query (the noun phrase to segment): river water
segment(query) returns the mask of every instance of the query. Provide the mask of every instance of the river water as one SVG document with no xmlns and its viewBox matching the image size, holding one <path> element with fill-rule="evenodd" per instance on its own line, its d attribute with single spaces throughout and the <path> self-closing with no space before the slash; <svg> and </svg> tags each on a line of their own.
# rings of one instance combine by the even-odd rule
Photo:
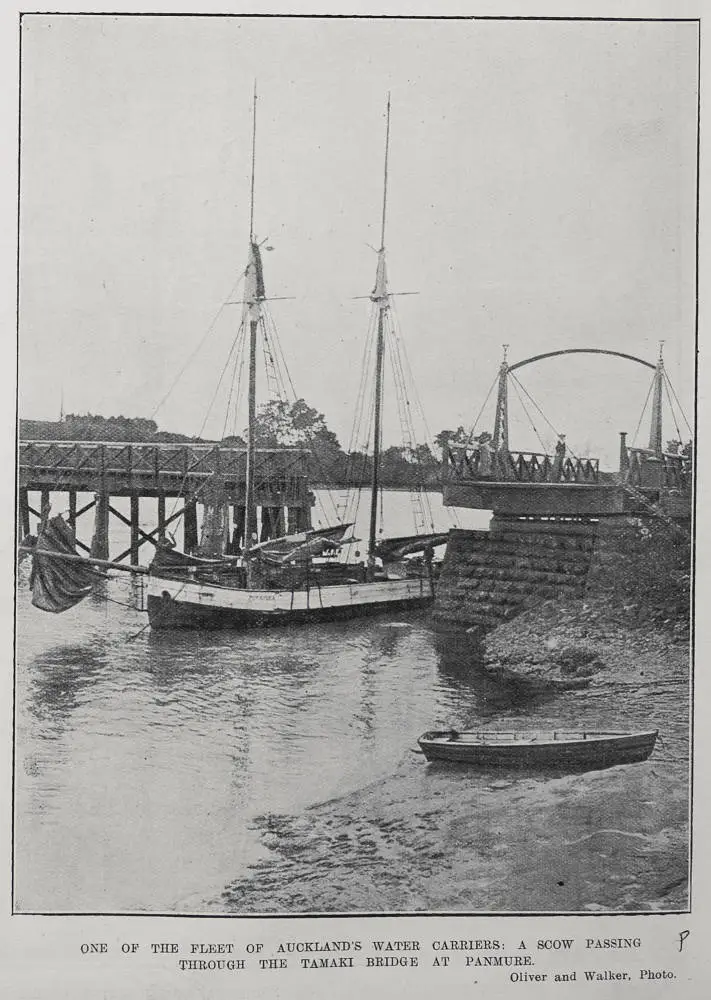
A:
<svg viewBox="0 0 711 1000">
<path fill-rule="evenodd" d="M 17 609 L 15 893 L 17 909 L 28 911 L 164 911 L 201 907 L 265 853 L 251 827 L 253 818 L 265 812 L 292 812 L 390 773 L 421 731 L 458 713 L 461 690 L 441 668 L 442 656 L 426 616 L 237 633 L 152 633 L 134 605 L 141 602 L 140 583 L 127 576 L 110 579 L 96 594 L 65 614 L 49 615 L 31 607 L 26 561 L 20 568 Z M 412 532 L 408 494 L 386 493 L 383 522 L 391 535 Z M 128 529 L 112 518 L 112 552 L 128 546 Z M 452 524 L 438 496 L 431 496 L 437 530 Z M 486 514 L 460 511 L 464 526 L 485 526 Z M 92 519 L 86 516 L 78 536 L 88 542 Z M 315 522 L 328 502 L 320 495 Z"/>
<path fill-rule="evenodd" d="M 27 563 L 20 567 L 17 612 L 15 822 L 15 908 L 21 912 L 204 913 L 415 910 L 442 907 L 495 912 L 512 908 L 634 908 L 685 883 L 684 812 L 687 761 L 686 674 L 683 653 L 671 673 L 663 646 L 643 650 L 643 638 L 628 656 L 623 687 L 610 686 L 533 703 L 519 703 L 484 674 L 467 637 L 434 632 L 427 614 L 247 632 L 153 633 L 134 606 L 141 601 L 140 584 L 121 576 L 99 585 L 104 588 L 67 613 L 52 616 L 31 607 Z M 660 726 L 668 747 L 647 763 L 572 779 L 443 773 L 409 752 L 426 728 L 481 725 L 515 728 L 618 728 Z M 384 522 L 392 535 L 410 531 L 408 494 L 388 494 Z M 487 518 L 480 512 L 461 512 L 464 527 L 483 527 Z M 128 545 L 125 527 L 114 524 L 113 552 Z M 436 528 L 446 528 L 449 515 L 434 497 Z M 550 884 L 548 872 L 564 862 L 570 870 Z"/>
</svg>

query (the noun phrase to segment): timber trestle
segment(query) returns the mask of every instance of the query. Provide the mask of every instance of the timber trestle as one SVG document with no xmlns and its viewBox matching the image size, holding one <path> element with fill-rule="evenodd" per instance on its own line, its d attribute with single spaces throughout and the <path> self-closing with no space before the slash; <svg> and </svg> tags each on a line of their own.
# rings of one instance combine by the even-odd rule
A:
<svg viewBox="0 0 711 1000">
<path fill-rule="evenodd" d="M 66 499 L 58 502 L 75 531 L 80 518 L 93 511 L 94 522 L 91 546 L 77 539 L 77 548 L 97 558 L 136 563 L 143 544 L 154 544 L 182 518 L 185 550 L 194 551 L 199 544 L 199 503 L 223 503 L 231 513 L 231 537 L 235 545 L 242 544 L 244 532 L 246 449 L 207 444 L 183 444 L 46 441 L 20 441 L 18 452 L 18 530 L 20 538 L 28 536 L 47 515 L 55 494 L 65 495 Z M 313 496 L 308 487 L 307 472 L 308 452 L 301 449 L 258 449 L 255 454 L 255 499 L 260 511 L 257 529 L 261 540 L 310 527 Z M 110 556 L 110 518 L 130 528 L 130 546 Z M 157 525 L 148 530 L 141 520 L 148 499 L 157 516 Z M 128 498 L 128 513 L 120 511 L 113 499 Z"/>
</svg>

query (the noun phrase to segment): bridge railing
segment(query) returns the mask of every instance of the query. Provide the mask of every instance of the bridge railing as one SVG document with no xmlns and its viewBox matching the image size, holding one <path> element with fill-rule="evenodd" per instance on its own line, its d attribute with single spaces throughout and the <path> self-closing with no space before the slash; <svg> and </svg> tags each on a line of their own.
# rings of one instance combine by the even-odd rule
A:
<svg viewBox="0 0 711 1000">
<path fill-rule="evenodd" d="M 547 454 L 528 451 L 500 451 L 495 453 L 491 450 L 459 445 L 447 445 L 445 449 L 444 475 L 455 479 L 490 482 L 597 484 L 600 479 L 599 460 L 595 458 L 583 458 L 565 457 L 561 459 Z"/>
<path fill-rule="evenodd" d="M 628 459 L 627 482 L 636 487 L 654 489 L 660 488 L 686 490 L 691 489 L 693 474 L 693 461 L 691 456 L 678 454 L 664 453 L 659 457 L 645 449 L 629 448 Z"/>
<path fill-rule="evenodd" d="M 54 476 L 60 481 L 82 477 L 100 482 L 102 477 L 130 479 L 140 482 L 179 479 L 203 480 L 211 477 L 224 481 L 243 481 L 246 475 L 247 449 L 227 448 L 216 445 L 187 445 L 177 444 L 22 441 L 19 445 L 18 463 L 21 475 L 49 480 Z M 309 451 L 297 449 L 258 449 L 255 456 L 255 476 L 256 480 L 273 481 L 307 477 Z"/>
</svg>

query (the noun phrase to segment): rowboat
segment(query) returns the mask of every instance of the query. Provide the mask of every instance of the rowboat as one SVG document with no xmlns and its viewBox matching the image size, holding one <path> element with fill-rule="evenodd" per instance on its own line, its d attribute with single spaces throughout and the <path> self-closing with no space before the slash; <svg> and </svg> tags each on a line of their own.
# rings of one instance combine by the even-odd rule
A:
<svg viewBox="0 0 711 1000">
<path fill-rule="evenodd" d="M 657 730 L 631 733 L 613 732 L 577 732 L 555 731 L 502 732 L 498 731 L 465 732 L 447 730 L 426 732 L 417 741 L 428 761 L 438 760 L 465 763 L 481 766 L 600 768 L 621 764 L 644 761 L 652 754 L 658 734 Z"/>
</svg>

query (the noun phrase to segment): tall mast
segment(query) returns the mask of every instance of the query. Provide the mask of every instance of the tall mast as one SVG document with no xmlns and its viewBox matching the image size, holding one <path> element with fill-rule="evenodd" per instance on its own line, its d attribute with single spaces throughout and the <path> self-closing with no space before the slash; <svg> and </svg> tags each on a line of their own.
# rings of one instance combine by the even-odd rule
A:
<svg viewBox="0 0 711 1000">
<path fill-rule="evenodd" d="M 371 299 L 377 304 L 378 312 L 375 382 L 373 457 L 373 466 L 368 553 L 368 568 L 372 577 L 375 566 L 375 551 L 379 486 L 379 470 L 380 462 L 383 374 L 384 340 L 384 323 L 389 304 L 385 258 L 385 240 L 390 124 L 390 94 L 388 93 L 386 113 L 386 128 L 383 195 L 380 248 L 378 252 L 378 260 L 375 286 Z"/>
<path fill-rule="evenodd" d="M 248 375 L 248 417 L 245 509 L 244 556 L 248 555 L 256 529 L 256 510 L 254 494 L 255 468 L 256 383 L 257 331 L 261 315 L 260 301 L 264 296 L 263 282 L 259 249 L 254 238 L 254 200 L 256 145 L 256 125 L 257 91 L 255 79 L 253 110 L 250 204 L 250 243 L 245 285 L 245 307 L 248 313 L 250 331 L 249 342 Z"/>
</svg>

